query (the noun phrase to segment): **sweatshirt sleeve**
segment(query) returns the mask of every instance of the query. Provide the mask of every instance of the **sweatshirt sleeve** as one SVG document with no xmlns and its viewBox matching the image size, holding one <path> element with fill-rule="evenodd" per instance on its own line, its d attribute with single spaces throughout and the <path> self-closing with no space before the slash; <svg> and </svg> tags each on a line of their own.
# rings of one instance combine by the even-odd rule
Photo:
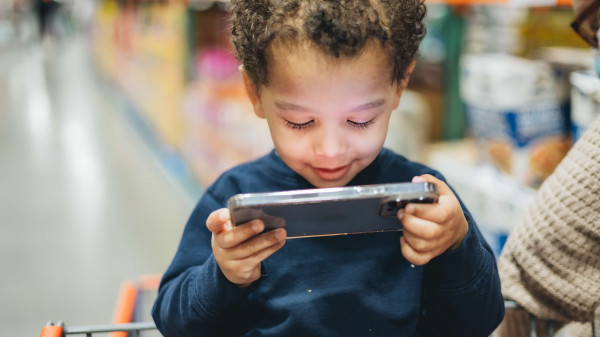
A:
<svg viewBox="0 0 600 337">
<path fill-rule="evenodd" d="M 159 331 L 166 337 L 175 336 L 183 337 L 188 336 L 229 336 L 228 330 L 230 326 L 225 318 L 242 305 L 252 289 L 240 289 L 225 278 L 213 256 L 210 242 L 211 236 L 205 225 L 208 215 L 214 210 L 224 206 L 207 190 L 190 217 L 183 234 L 179 247 L 171 264 L 163 276 L 152 311 L 152 315 Z"/>
<path fill-rule="evenodd" d="M 492 250 L 482 236 L 470 214 L 463 206 L 469 227 L 468 233 L 460 247 L 452 251 L 447 252 L 435 258 L 424 267 L 424 277 L 423 304 L 419 326 L 423 336 L 458 336 L 465 337 L 490 336 L 502 320 L 504 316 L 504 301 L 501 292 L 497 265 Z"/>
</svg>

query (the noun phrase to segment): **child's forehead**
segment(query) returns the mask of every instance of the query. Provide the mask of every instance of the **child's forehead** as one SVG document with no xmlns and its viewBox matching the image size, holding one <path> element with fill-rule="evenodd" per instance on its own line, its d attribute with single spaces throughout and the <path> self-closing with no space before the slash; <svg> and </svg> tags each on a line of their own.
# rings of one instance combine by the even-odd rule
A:
<svg viewBox="0 0 600 337">
<path fill-rule="evenodd" d="M 335 57 L 324 52 L 314 45 L 308 44 L 291 45 L 287 44 L 273 44 L 267 60 L 267 67 L 268 87 L 275 89 L 288 89 L 293 91 L 299 83 L 307 84 L 315 80 L 331 79 L 332 83 L 336 79 L 344 79 L 366 82 L 375 81 L 392 85 L 391 62 L 380 46 L 367 47 L 356 55 Z"/>
<path fill-rule="evenodd" d="M 280 66 L 287 67 L 293 67 L 296 65 L 309 63 L 316 67 L 325 68 L 339 67 L 343 65 L 350 65 L 360 63 L 371 63 L 387 69 L 391 66 L 391 59 L 384 46 L 377 41 L 371 41 L 354 55 L 346 55 L 334 56 L 328 53 L 321 48 L 310 41 L 306 40 L 290 42 L 289 41 L 281 42 L 276 42 L 272 43 L 267 52 L 267 67 L 269 72 L 279 70 Z"/>
</svg>

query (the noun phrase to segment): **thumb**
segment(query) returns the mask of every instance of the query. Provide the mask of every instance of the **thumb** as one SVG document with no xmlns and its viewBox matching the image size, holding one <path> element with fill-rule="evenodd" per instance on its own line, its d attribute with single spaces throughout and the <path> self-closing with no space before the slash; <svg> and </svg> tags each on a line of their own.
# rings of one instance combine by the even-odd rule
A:
<svg viewBox="0 0 600 337">
<path fill-rule="evenodd" d="M 206 223 L 208 230 L 215 234 L 219 233 L 226 230 L 231 230 L 232 226 L 230 220 L 230 213 L 228 209 L 224 208 L 213 211 L 208 217 Z"/>
</svg>

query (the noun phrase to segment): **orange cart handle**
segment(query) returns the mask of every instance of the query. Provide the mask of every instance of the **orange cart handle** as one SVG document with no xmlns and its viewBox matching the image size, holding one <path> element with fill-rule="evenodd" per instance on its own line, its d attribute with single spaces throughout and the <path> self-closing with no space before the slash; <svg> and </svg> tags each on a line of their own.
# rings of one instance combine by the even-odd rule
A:
<svg viewBox="0 0 600 337">
<path fill-rule="evenodd" d="M 47 326 L 43 328 L 40 337 L 62 337 L 63 335 L 63 327 L 61 326 L 57 326 L 51 325 L 53 326 Z"/>
<path fill-rule="evenodd" d="M 136 305 L 137 298 L 139 293 L 139 288 L 135 282 L 129 280 L 122 282 L 119 293 L 119 297 L 118 299 L 113 317 L 113 323 L 118 324 L 124 323 L 128 323 L 132 322 L 133 317 Z M 109 334 L 109 337 L 126 337 L 129 335 L 125 332 L 114 332 Z"/>
</svg>

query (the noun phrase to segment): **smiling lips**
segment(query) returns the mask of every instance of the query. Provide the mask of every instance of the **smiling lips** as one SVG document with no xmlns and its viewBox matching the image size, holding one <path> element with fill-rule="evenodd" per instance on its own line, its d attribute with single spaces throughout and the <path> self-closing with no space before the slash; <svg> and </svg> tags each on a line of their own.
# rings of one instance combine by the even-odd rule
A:
<svg viewBox="0 0 600 337">
<path fill-rule="evenodd" d="M 313 168 L 316 173 L 321 179 L 326 180 L 336 180 L 342 178 L 347 173 L 349 169 L 349 165 L 345 165 L 347 166 L 343 166 L 331 169 L 323 168 Z"/>
</svg>

